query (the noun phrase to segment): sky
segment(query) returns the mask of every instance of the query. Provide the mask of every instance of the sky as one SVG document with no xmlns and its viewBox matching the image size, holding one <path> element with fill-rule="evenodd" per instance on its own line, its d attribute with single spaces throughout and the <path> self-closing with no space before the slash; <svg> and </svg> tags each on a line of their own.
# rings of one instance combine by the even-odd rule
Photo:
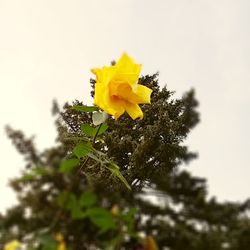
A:
<svg viewBox="0 0 250 250">
<path fill-rule="evenodd" d="M 77 99 L 91 105 L 89 78 L 93 76 L 89 70 L 94 67 L 101 67 L 118 58 L 125 51 L 142 65 L 142 74 L 150 74 L 160 71 L 159 80 L 162 86 L 167 85 L 168 89 L 176 91 L 175 97 L 179 97 L 191 88 L 195 88 L 197 97 L 200 103 L 201 122 L 191 133 L 186 142 L 192 150 L 199 153 L 199 158 L 184 167 L 194 174 L 208 179 L 209 196 L 215 196 L 222 201 L 242 201 L 250 196 L 250 166 L 249 162 L 250 148 L 250 70 L 250 0 L 179 0 L 175 1 L 165 0 L 70 0 L 0 0 L 0 141 L 1 163 L 0 186 L 0 212 L 15 203 L 15 195 L 7 185 L 9 179 L 18 175 L 24 165 L 23 158 L 15 150 L 5 135 L 4 126 L 8 124 L 15 128 L 23 130 L 29 138 L 35 134 L 35 141 L 39 151 L 54 144 L 56 132 L 51 112 L 52 100 L 57 99 L 60 104 Z"/>
</svg>

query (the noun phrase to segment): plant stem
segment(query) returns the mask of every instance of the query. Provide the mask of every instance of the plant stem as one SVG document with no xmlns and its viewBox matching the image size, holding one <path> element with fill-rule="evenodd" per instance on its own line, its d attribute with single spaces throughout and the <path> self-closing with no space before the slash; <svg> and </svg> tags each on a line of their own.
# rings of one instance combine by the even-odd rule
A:
<svg viewBox="0 0 250 250">
<path fill-rule="evenodd" d="M 95 144 L 96 139 L 101 128 L 102 124 L 102 122 L 99 126 L 93 139 L 92 146 L 96 145 Z"/>
<path fill-rule="evenodd" d="M 98 128 L 95 134 L 92 142 L 92 146 L 94 147 L 96 140 L 97 137 L 99 132 L 102 125 L 102 123 L 101 123 Z M 78 173 L 81 173 L 83 167 L 86 165 L 90 158 L 88 155 L 87 157 L 81 166 L 78 171 Z"/>
</svg>

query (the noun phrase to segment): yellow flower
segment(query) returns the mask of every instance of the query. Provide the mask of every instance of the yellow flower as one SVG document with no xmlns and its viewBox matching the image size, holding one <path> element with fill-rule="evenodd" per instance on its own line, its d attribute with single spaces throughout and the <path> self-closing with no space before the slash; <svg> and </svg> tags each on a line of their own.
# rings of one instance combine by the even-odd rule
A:
<svg viewBox="0 0 250 250">
<path fill-rule="evenodd" d="M 117 119 L 126 111 L 132 119 L 140 118 L 141 120 L 143 117 L 143 113 L 141 109 L 138 104 L 150 103 L 150 97 L 152 90 L 147 87 L 137 83 L 141 69 L 141 65 L 135 63 L 125 52 L 114 66 L 99 68 L 92 69 L 92 71 L 96 76 L 95 92 L 94 103 L 106 112 L 112 115 Z"/>
<path fill-rule="evenodd" d="M 59 244 L 57 248 L 57 250 L 66 250 L 66 245 L 64 241 L 60 243 Z"/>
<path fill-rule="evenodd" d="M 8 243 L 4 246 L 4 250 L 16 250 L 20 248 L 21 247 L 21 243 L 19 241 L 15 240 L 12 241 Z"/>
<path fill-rule="evenodd" d="M 118 205 L 114 205 L 114 207 L 113 205 L 111 209 L 111 213 L 113 216 L 117 216 L 119 214 L 119 210 L 120 210 Z"/>
<path fill-rule="evenodd" d="M 64 241 L 63 235 L 61 233 L 57 233 L 55 237 L 56 241 L 59 243 L 57 249 L 58 250 L 66 250 L 66 245 Z"/>
</svg>

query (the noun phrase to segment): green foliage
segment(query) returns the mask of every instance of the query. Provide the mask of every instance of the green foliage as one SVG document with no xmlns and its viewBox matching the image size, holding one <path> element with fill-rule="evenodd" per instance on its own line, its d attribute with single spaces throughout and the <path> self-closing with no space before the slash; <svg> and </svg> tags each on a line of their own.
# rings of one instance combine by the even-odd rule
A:
<svg viewBox="0 0 250 250">
<path fill-rule="evenodd" d="M 41 236 L 40 234 L 38 238 L 37 236 L 38 243 L 42 250 L 57 250 L 58 244 L 58 243 L 51 235 L 45 234 L 41 234 Z"/>
<path fill-rule="evenodd" d="M 76 105 L 70 108 L 73 110 L 75 110 L 81 112 L 91 112 L 98 111 L 99 109 L 98 107 L 94 106 L 88 106 L 80 105 Z"/>
<path fill-rule="evenodd" d="M 78 166 L 80 162 L 80 160 L 76 158 L 71 158 L 69 159 L 63 160 L 60 166 L 60 172 L 63 173 L 71 172 L 74 168 Z"/>
<path fill-rule="evenodd" d="M 82 124 L 81 126 L 81 130 L 84 134 L 88 136 L 93 137 L 96 135 L 96 128 L 93 127 L 89 124 Z"/>
<path fill-rule="evenodd" d="M 86 209 L 85 217 L 86 216 L 97 226 L 101 229 L 101 232 L 105 232 L 107 230 L 116 228 L 116 225 L 113 218 L 112 214 L 106 209 L 99 207 L 94 207 Z"/>
<path fill-rule="evenodd" d="M 93 138 L 96 136 L 98 136 L 102 134 L 108 129 L 108 125 L 106 124 L 102 124 L 102 127 L 101 125 L 100 129 L 96 127 L 94 127 L 89 124 L 82 124 L 81 126 L 81 130 L 84 134 Z"/>
<path fill-rule="evenodd" d="M 18 180 L 22 182 L 23 181 L 30 181 L 36 178 L 44 176 L 51 174 L 50 172 L 51 172 L 48 168 L 42 167 L 34 167 L 36 168 L 32 168 L 29 172 L 24 174 L 24 175 Z"/>
<path fill-rule="evenodd" d="M 92 126 L 92 112 L 96 112 L 98 108 L 84 106 L 78 101 L 72 105 L 66 104 L 62 112 L 56 106 L 53 111 L 57 116 L 56 124 L 58 130 L 57 145 L 42 152 L 37 152 L 32 139 L 26 139 L 22 132 L 8 128 L 6 132 L 26 161 L 25 171 L 21 176 L 11 181 L 11 185 L 18 195 L 19 204 L 12 207 L 4 215 L 0 215 L 0 250 L 4 243 L 13 239 L 25 240 L 29 235 L 32 242 L 39 242 L 41 249 L 55 249 L 56 245 L 54 234 L 62 233 L 67 247 L 73 250 L 98 249 L 146 249 L 141 235 L 154 236 L 160 249 L 181 250 L 221 250 L 226 248 L 230 250 L 248 250 L 250 243 L 250 232 L 248 212 L 250 207 L 248 203 L 219 202 L 214 198 L 208 198 L 206 183 L 204 179 L 193 176 L 185 170 L 183 164 L 191 161 L 197 156 L 184 143 L 191 129 L 195 127 L 199 120 L 199 115 L 196 109 L 198 104 L 192 89 L 179 99 L 174 99 L 173 94 L 167 88 L 159 89 L 157 75 L 142 77 L 139 82 L 153 89 L 151 105 L 142 105 L 145 119 L 134 121 L 125 114 L 117 121 L 110 118 L 100 127 Z M 13 227 L 19 229 L 13 232 Z"/>
<path fill-rule="evenodd" d="M 80 142 L 74 147 L 73 152 L 75 155 L 75 156 L 79 158 L 79 159 L 86 156 L 91 152 L 94 150 L 92 146 L 89 142 L 84 142 L 82 141 Z"/>
<path fill-rule="evenodd" d="M 97 200 L 97 198 L 95 194 L 91 192 L 86 192 L 82 194 L 79 201 L 80 202 L 80 206 L 81 205 L 84 207 L 90 207 L 96 204 Z"/>
<path fill-rule="evenodd" d="M 112 174 L 120 179 L 125 185 L 128 189 L 132 189 L 131 188 L 126 179 L 124 178 L 119 169 L 119 166 L 115 165 L 117 164 L 111 163 L 107 165 L 106 166 L 106 167 Z"/>
<path fill-rule="evenodd" d="M 104 131 L 105 133 L 108 128 L 108 125 L 106 124 L 102 124 L 102 125 L 99 130 L 97 134 L 97 136 L 98 136 L 104 133 Z"/>
</svg>

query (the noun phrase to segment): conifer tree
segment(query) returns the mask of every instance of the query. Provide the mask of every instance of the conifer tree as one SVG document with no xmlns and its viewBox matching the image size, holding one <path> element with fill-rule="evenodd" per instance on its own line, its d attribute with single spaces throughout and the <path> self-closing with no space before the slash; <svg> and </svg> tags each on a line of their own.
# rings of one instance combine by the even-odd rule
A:
<svg viewBox="0 0 250 250">
<path fill-rule="evenodd" d="M 7 134 L 20 153 L 24 156 L 26 164 L 22 176 L 11 179 L 11 187 L 16 191 L 19 204 L 8 209 L 5 215 L 0 215 L 0 250 L 6 242 L 16 239 L 23 242 L 33 240 L 35 249 L 58 249 L 59 241 L 55 235 L 60 233 L 67 248 L 72 250 L 97 249 L 158 249 L 153 243 L 157 243 L 159 249 L 184 250 L 248 250 L 250 245 L 250 223 L 247 213 L 249 209 L 249 202 L 241 203 L 228 202 L 220 203 L 214 198 L 208 199 L 205 179 L 192 176 L 183 165 L 196 158 L 196 154 L 185 145 L 185 141 L 191 129 L 195 127 L 200 119 L 197 110 L 198 103 L 192 89 L 179 99 L 174 99 L 174 94 L 165 87 L 160 89 L 156 75 L 141 77 L 139 82 L 153 90 L 151 104 L 142 106 L 145 119 L 133 121 L 125 114 L 117 120 L 109 117 L 102 133 L 96 128 L 88 128 L 92 113 L 81 111 L 82 103 L 76 100 L 72 105 L 66 104 L 61 112 L 56 102 L 53 107 L 58 134 L 55 146 L 40 152 L 36 149 L 32 139 L 27 139 L 22 132 L 8 127 Z M 100 157 L 82 155 L 86 150 L 86 144 L 81 144 L 84 135 L 92 138 L 93 146 Z M 71 158 L 72 153 L 79 154 L 79 158 Z M 118 165 L 120 172 L 115 172 Z M 92 86 L 96 82 L 91 80 Z"/>
</svg>

